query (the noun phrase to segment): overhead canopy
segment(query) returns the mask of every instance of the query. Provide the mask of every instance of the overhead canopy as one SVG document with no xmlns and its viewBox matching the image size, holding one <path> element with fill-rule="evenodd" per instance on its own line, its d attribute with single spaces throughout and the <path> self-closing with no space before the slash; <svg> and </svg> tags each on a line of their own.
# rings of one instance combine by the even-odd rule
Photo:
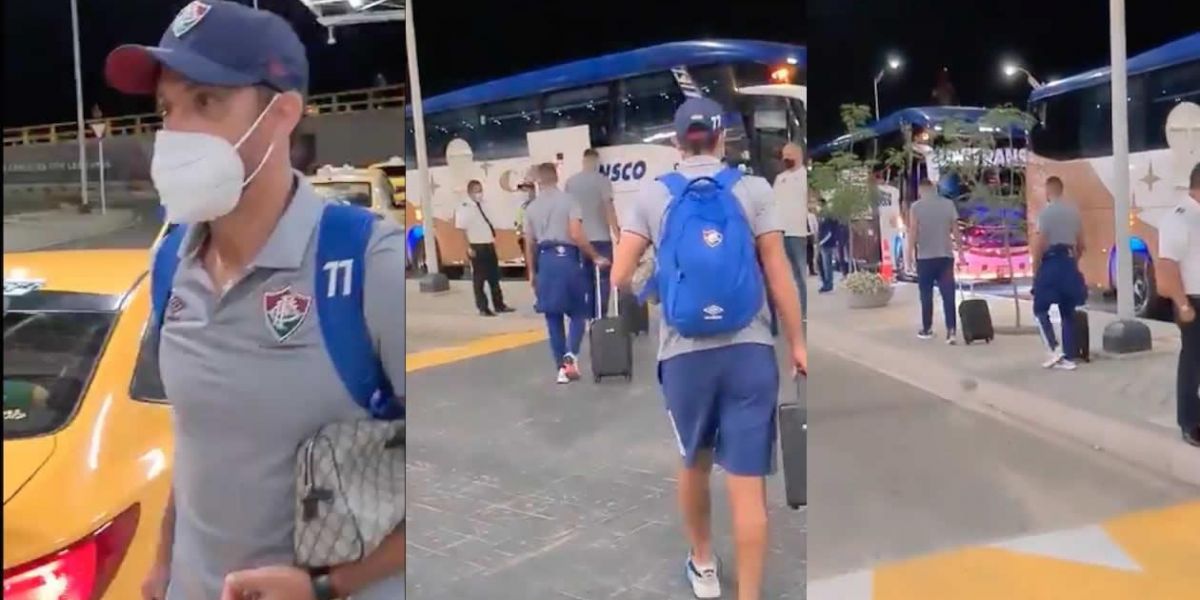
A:
<svg viewBox="0 0 1200 600">
<path fill-rule="evenodd" d="M 346 26 L 367 23 L 391 22 L 404 20 L 406 0 L 300 0 L 315 16 L 320 24 L 327 27 Z"/>
</svg>

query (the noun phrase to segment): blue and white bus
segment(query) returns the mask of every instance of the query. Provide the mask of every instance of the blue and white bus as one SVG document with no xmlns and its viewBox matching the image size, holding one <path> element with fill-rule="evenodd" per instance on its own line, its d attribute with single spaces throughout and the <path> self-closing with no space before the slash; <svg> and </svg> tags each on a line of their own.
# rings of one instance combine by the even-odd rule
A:
<svg viewBox="0 0 1200 600">
<path fill-rule="evenodd" d="M 675 42 L 581 60 L 483 83 L 427 99 L 424 104 L 433 203 L 441 270 L 452 277 L 460 276 L 467 262 L 465 241 L 453 227 L 453 211 L 463 200 L 468 180 L 482 180 L 490 212 L 496 215 L 498 253 L 504 266 L 523 267 L 517 227 L 520 206 L 527 196 L 517 189 L 534 163 L 555 162 L 559 165 L 563 180 L 582 169 L 582 152 L 591 147 L 599 152 L 602 171 L 613 180 L 618 213 L 639 181 L 673 170 L 681 155 L 673 145 L 673 113 L 687 96 L 713 97 L 728 110 L 726 159 L 770 179 L 782 169 L 778 153 L 785 142 L 805 143 L 806 97 L 805 77 L 806 51 L 803 46 L 761 41 L 707 40 Z M 418 198 L 423 179 L 416 170 L 407 177 L 407 198 Z M 406 164 L 415 165 L 414 130 L 410 112 Z"/>
<path fill-rule="evenodd" d="M 964 261 L 956 266 L 956 275 L 960 280 L 985 281 L 1026 277 L 1032 273 L 1024 227 L 1025 212 L 1022 206 L 1005 210 L 973 200 L 969 190 L 963 188 L 954 176 L 945 176 L 948 166 L 963 160 L 979 161 L 991 168 L 1002 190 L 1016 195 L 1024 182 L 1026 132 L 1022 130 L 999 131 L 980 121 L 988 111 L 980 107 L 935 106 L 903 108 L 852 134 L 846 134 L 813 149 L 812 160 L 819 161 L 838 151 L 850 151 L 865 159 L 876 146 L 881 160 L 887 149 L 903 149 L 908 142 L 913 152 L 912 161 L 901 170 L 884 169 L 879 187 L 883 194 L 879 211 L 879 240 L 875 241 L 873 223 L 855 227 L 855 255 L 858 260 L 873 263 L 887 257 L 900 278 L 912 278 L 915 274 L 905 272 L 902 258 L 907 207 L 916 199 L 918 182 L 925 177 L 938 186 L 939 193 L 958 202 L 965 248 Z M 940 134 L 944 125 L 952 121 L 967 126 L 977 125 L 981 131 L 995 135 L 994 145 L 985 157 L 964 148 L 956 155 L 944 147 Z M 1005 236 L 1010 250 L 1005 251 Z"/>
<path fill-rule="evenodd" d="M 1195 33 L 1127 59 L 1127 95 L 1131 250 L 1134 262 L 1132 289 L 1136 313 L 1143 318 L 1169 314 L 1169 304 L 1156 293 L 1157 226 L 1186 191 L 1190 170 L 1200 159 L 1200 33 Z M 1031 135 L 1030 178 L 1026 197 L 1031 217 L 1035 217 L 1046 205 L 1044 181 L 1051 175 L 1064 181 L 1066 196 L 1079 204 L 1088 246 L 1079 264 L 1090 287 L 1099 292 L 1115 291 L 1115 241 L 1110 69 L 1103 67 L 1051 82 L 1031 92 L 1028 108 L 1039 120 Z"/>
</svg>

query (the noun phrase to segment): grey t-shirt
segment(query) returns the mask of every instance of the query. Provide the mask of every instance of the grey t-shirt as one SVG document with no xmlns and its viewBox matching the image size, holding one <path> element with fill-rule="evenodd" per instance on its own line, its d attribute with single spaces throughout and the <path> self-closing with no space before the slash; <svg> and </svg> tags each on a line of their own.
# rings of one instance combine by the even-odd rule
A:
<svg viewBox="0 0 1200 600">
<path fill-rule="evenodd" d="M 916 240 L 916 259 L 945 258 L 952 258 L 954 254 L 950 235 L 958 220 L 957 207 L 952 200 L 939 196 L 926 196 L 913 203 L 910 209 L 912 215 L 916 217 L 918 228 Z"/>
<path fill-rule="evenodd" d="M 597 171 L 583 171 L 567 179 L 564 190 L 575 200 L 571 215 L 571 219 L 581 219 L 584 231 L 590 241 L 611 242 L 611 233 L 608 222 L 608 203 L 612 201 L 613 195 L 612 183 L 607 177 Z"/>
<path fill-rule="evenodd" d="M 524 218 L 524 231 L 533 235 L 536 242 L 553 242 L 570 245 L 575 245 L 569 234 L 569 225 L 570 215 L 574 201 L 568 194 L 556 188 L 543 188 L 525 209 Z"/>
<path fill-rule="evenodd" d="M 1049 202 L 1039 215 L 1037 219 L 1037 229 L 1046 241 L 1048 246 L 1064 244 L 1074 246 L 1077 242 L 1082 225 L 1080 213 L 1074 205 L 1064 200 L 1060 199 Z"/>
<path fill-rule="evenodd" d="M 765 303 L 758 316 L 745 328 L 732 334 L 701 338 L 685 338 L 660 319 L 658 359 L 662 361 L 678 355 L 741 343 L 754 343 L 773 346 L 774 340 L 770 332 L 770 315 Z M 672 197 L 666 186 L 655 180 L 647 180 L 642 183 L 630 207 L 622 217 L 622 230 L 645 237 L 657 246 L 664 212 Z M 772 232 L 783 232 L 783 227 L 777 214 L 772 189 L 765 179 L 755 176 L 744 176 L 735 186 L 733 192 L 742 204 L 754 234 L 758 236 Z M 679 163 L 676 170 L 690 178 L 713 175 L 724 168 L 724 164 L 714 157 L 702 156 L 685 159 Z"/>
<path fill-rule="evenodd" d="M 245 276 L 223 292 L 214 289 L 197 252 L 208 228 L 192 226 L 179 250 L 181 258 L 161 334 L 160 373 L 173 412 L 175 529 L 168 600 L 212 600 L 220 596 L 224 577 L 231 572 L 263 566 L 295 564 L 293 546 L 296 449 L 325 424 L 368 418 L 367 413 L 351 398 L 324 348 L 315 301 L 317 290 L 316 231 L 325 202 L 304 180 L 299 181 L 294 198 Z M 364 308 L 371 339 L 398 394 L 405 390 L 404 231 L 391 219 L 380 219 L 375 226 L 366 255 Z M 403 577 L 398 575 L 354 596 L 355 600 L 403 597 Z M 270 310 L 284 302 L 288 311 Z"/>
</svg>

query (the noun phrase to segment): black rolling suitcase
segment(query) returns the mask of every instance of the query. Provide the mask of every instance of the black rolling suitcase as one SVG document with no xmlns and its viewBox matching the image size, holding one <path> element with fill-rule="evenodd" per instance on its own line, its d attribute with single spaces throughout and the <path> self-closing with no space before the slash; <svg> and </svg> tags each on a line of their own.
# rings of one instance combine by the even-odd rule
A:
<svg viewBox="0 0 1200 600">
<path fill-rule="evenodd" d="M 1088 315 L 1086 311 L 1077 309 L 1074 313 L 1073 318 L 1075 337 L 1075 347 L 1065 353 L 1069 359 L 1085 362 L 1090 362 L 1090 329 Z"/>
<path fill-rule="evenodd" d="M 782 402 L 778 408 L 778 421 L 781 455 L 785 488 L 786 502 L 794 510 L 807 505 L 807 421 L 806 376 L 800 375 L 796 381 L 796 398 L 794 402 Z"/>
<path fill-rule="evenodd" d="M 647 333 L 649 328 L 649 312 L 648 305 L 640 303 L 636 295 L 628 292 L 618 292 L 617 312 L 623 319 L 627 329 L 632 335 Z"/>
<path fill-rule="evenodd" d="M 972 296 L 968 298 L 964 290 L 962 300 L 958 307 L 959 315 L 959 326 L 964 342 L 968 345 L 976 341 L 984 341 L 990 344 L 994 339 L 995 333 L 988 303 L 985 299 Z"/>
<path fill-rule="evenodd" d="M 596 288 L 596 318 L 592 322 L 589 329 L 589 343 L 591 370 L 595 382 L 599 382 L 603 377 L 624 376 L 628 382 L 632 377 L 632 337 L 621 317 L 623 311 L 619 301 L 615 316 L 605 318 L 601 318 L 601 301 L 599 269 L 595 272 Z"/>
</svg>

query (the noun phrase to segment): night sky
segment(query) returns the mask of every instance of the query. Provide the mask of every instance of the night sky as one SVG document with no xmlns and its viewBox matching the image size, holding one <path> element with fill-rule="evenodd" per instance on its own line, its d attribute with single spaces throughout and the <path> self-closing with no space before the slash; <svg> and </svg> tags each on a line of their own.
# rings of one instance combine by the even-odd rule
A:
<svg viewBox="0 0 1200 600">
<path fill-rule="evenodd" d="M 75 120 L 75 101 L 70 4 L 69 0 L 4 0 L 4 76 L 5 90 L 4 127 Z M 401 82 L 405 76 L 403 22 L 337 28 L 335 45 L 326 45 L 327 33 L 299 0 L 260 0 L 259 6 L 285 16 L 297 30 L 310 52 L 310 92 L 317 93 L 372 87 L 377 72 L 390 82 Z M 103 62 L 109 50 L 123 43 L 155 44 L 180 8 L 190 0 L 79 0 L 85 116 L 90 117 L 91 107 L 98 102 L 106 115 L 134 114 L 153 110 L 151 101 L 125 97 L 103 84 Z"/>
<path fill-rule="evenodd" d="M 928 105 L 939 68 L 948 67 L 960 104 L 992 106 L 1008 102 L 1024 107 L 1030 88 L 1022 78 L 1005 79 L 1000 70 L 1005 56 L 1014 58 L 1043 82 L 1109 64 L 1108 1 L 1104 0 L 1004 0 L 999 2 L 932 0 L 808 0 L 809 47 L 809 141 L 815 145 L 843 133 L 837 108 L 844 102 L 872 105 L 872 82 L 891 50 L 903 55 L 906 63 L 898 74 L 885 76 L 879 90 L 882 116 L 902 107 Z M 1200 20 L 1185 7 L 1194 3 L 1177 0 L 1126 0 L 1127 51 L 1130 56 L 1199 30 Z"/>
<path fill-rule="evenodd" d="M 468 12 L 463 2 L 423 0 L 414 8 L 422 91 L 425 97 L 527 70 L 665 42 L 713 38 L 737 38 L 767 40 L 803 45 L 807 41 L 803 0 L 727 0 L 722 2 L 685 0 L 608 0 L 601 2 L 519 0 L 472 3 Z"/>
</svg>

